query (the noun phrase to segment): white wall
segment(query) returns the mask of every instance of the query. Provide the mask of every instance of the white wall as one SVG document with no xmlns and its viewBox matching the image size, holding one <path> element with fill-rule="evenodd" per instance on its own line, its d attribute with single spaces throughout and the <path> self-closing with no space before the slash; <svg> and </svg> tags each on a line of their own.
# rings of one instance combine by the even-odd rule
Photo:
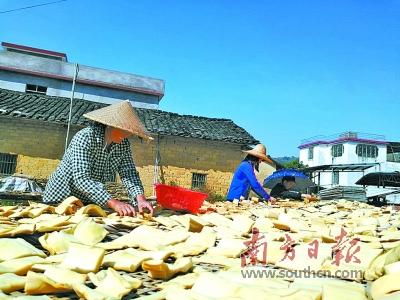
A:
<svg viewBox="0 0 400 300">
<path fill-rule="evenodd" d="M 77 83 L 75 87 L 75 98 L 111 104 L 121 100 L 131 100 L 134 106 L 153 109 L 158 109 L 160 98 L 157 94 L 145 93 L 129 89 L 141 89 L 163 94 L 165 87 L 163 80 L 156 79 L 132 74 L 79 65 L 78 79 L 96 81 L 101 84 L 95 85 L 82 83 Z M 8 69 L 0 71 L 0 88 L 8 89 L 23 92 L 25 92 L 26 84 L 33 84 L 47 87 L 47 95 L 51 96 L 70 97 L 72 82 L 68 81 L 40 76 L 25 74 L 21 71 L 7 71 L 12 69 L 50 74 L 51 75 L 72 78 L 75 71 L 75 65 L 72 63 L 30 55 L 6 51 L 0 51 L 0 66 Z M 110 88 L 99 85 L 104 84 L 122 87 L 120 88 Z"/>
<path fill-rule="evenodd" d="M 300 149 L 299 156 L 299 161 L 305 165 L 310 166 L 311 166 L 312 161 L 309 161 L 308 158 L 308 149 L 306 148 L 302 149 Z"/>
<path fill-rule="evenodd" d="M 156 95 L 143 94 L 138 92 L 113 89 L 103 87 L 93 86 L 78 83 L 75 87 L 75 91 L 74 98 L 104 103 L 112 104 L 122 100 L 130 100 L 135 107 L 140 107 L 154 109 L 158 109 L 159 99 Z M 33 84 L 47 87 L 47 95 L 51 96 L 64 97 L 70 98 L 71 94 L 72 84 L 71 82 L 48 78 L 0 70 L 0 88 L 18 91 L 21 92 L 25 92 L 26 84 Z"/>
<path fill-rule="evenodd" d="M 21 92 L 25 92 L 26 86 L 26 84 L 17 82 L 13 82 L 6 80 L 2 80 L 0 77 L 0 88 L 5 89 L 17 91 Z"/>
<path fill-rule="evenodd" d="M 300 149 L 300 152 L 299 161 L 306 165 L 310 167 L 328 164 L 331 164 L 331 161 L 327 161 L 328 155 L 329 153 L 330 155 L 330 147 L 328 150 L 328 147 L 324 145 L 317 145 L 313 147 L 313 159 L 308 159 L 309 148 Z"/>
<path fill-rule="evenodd" d="M 356 153 L 356 146 L 360 143 L 356 143 L 352 142 L 353 143 L 346 143 L 348 151 L 347 162 L 344 163 L 350 163 L 354 164 L 365 163 L 386 162 L 387 158 L 387 146 L 385 145 L 376 145 L 378 148 L 378 157 L 374 158 L 367 158 L 359 157 Z"/>
<path fill-rule="evenodd" d="M 0 65 L 7 68 L 20 69 L 35 72 L 49 73 L 54 75 L 72 78 L 75 72 L 75 64 L 67 62 L 30 55 L 6 51 L 0 51 Z M 81 79 L 96 81 L 114 85 L 114 84 L 126 87 L 144 89 L 153 91 L 164 94 L 165 84 L 163 80 L 137 75 L 87 66 L 83 65 L 79 65 L 79 72 L 78 77 Z"/>
<path fill-rule="evenodd" d="M 310 167 L 323 165 L 338 164 L 350 164 L 373 163 L 378 163 L 380 164 L 366 170 L 364 172 L 343 172 L 339 174 L 339 185 L 346 186 L 354 186 L 356 181 L 358 181 L 364 174 L 381 171 L 383 172 L 400 171 L 400 163 L 387 162 L 387 149 L 386 145 L 377 145 L 378 149 L 378 156 L 375 158 L 363 158 L 358 156 L 356 152 L 356 146 L 360 143 L 354 142 L 345 142 L 343 144 L 344 148 L 343 155 L 339 157 L 332 157 L 331 150 L 332 145 L 323 144 L 314 146 L 314 156 L 312 160 L 308 160 L 308 148 L 300 149 L 299 158 L 300 162 Z M 320 176 L 320 182 L 321 186 L 328 187 L 332 187 L 332 172 L 323 172 Z M 316 176 L 314 180 L 318 184 L 318 179 Z"/>
</svg>

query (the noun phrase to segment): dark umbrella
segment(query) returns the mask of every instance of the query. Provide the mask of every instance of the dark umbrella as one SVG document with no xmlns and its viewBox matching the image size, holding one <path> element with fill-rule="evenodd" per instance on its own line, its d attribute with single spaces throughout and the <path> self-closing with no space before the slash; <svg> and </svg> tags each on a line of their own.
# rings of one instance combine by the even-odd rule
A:
<svg viewBox="0 0 400 300">
<path fill-rule="evenodd" d="M 371 185 L 380 187 L 400 187 L 400 172 L 372 172 L 374 173 L 369 173 L 364 176 L 357 181 L 356 184 L 359 185 Z"/>
<path fill-rule="evenodd" d="M 297 170 L 293 169 L 282 169 L 277 171 L 276 171 L 271 175 L 267 177 L 264 181 L 264 187 L 271 189 L 277 184 L 282 182 L 282 178 L 286 176 L 296 177 L 295 178 L 296 184 L 295 189 L 298 190 L 304 190 L 315 185 L 305 174 Z"/>
</svg>

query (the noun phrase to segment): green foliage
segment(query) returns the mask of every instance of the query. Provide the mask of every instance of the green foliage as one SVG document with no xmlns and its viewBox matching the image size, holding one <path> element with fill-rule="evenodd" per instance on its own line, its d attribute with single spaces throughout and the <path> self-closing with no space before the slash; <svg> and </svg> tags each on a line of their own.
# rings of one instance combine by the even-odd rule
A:
<svg viewBox="0 0 400 300">
<path fill-rule="evenodd" d="M 0 199 L 0 206 L 12 206 L 20 204 L 22 204 L 25 202 L 13 200 L 8 200 Z"/>
<path fill-rule="evenodd" d="M 222 201 L 226 201 L 226 197 L 227 196 L 216 193 L 210 189 L 206 187 L 202 188 L 195 188 L 192 190 L 202 192 L 208 194 L 208 198 L 206 200 L 211 203 Z"/>
<path fill-rule="evenodd" d="M 207 201 L 211 203 L 223 201 L 226 201 L 226 196 L 224 195 L 219 194 L 215 193 L 209 193 L 209 198 L 208 196 Z"/>
<path fill-rule="evenodd" d="M 284 164 L 284 167 L 290 169 L 296 169 L 301 170 L 307 167 L 307 166 L 302 163 L 297 159 L 296 159 L 294 160 L 293 160 Z"/>
<path fill-rule="evenodd" d="M 294 160 L 298 160 L 298 157 L 294 156 L 286 156 L 284 157 L 273 157 L 276 161 L 283 165 L 290 162 Z"/>
<path fill-rule="evenodd" d="M 171 180 L 173 181 L 169 181 L 168 185 L 173 186 L 178 186 L 178 185 L 175 181 Z"/>
</svg>

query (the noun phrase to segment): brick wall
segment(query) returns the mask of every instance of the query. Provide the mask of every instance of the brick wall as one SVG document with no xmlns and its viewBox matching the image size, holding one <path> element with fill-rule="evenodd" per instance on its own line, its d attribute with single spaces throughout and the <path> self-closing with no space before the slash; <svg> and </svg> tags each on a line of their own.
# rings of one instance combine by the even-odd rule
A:
<svg viewBox="0 0 400 300">
<path fill-rule="evenodd" d="M 27 174 L 39 179 L 48 178 L 50 174 L 54 172 L 60 161 L 56 159 L 48 159 L 44 158 L 27 156 L 23 155 L 18 155 L 17 162 L 16 173 Z"/>
<path fill-rule="evenodd" d="M 158 180 L 163 183 L 170 184 L 172 182 L 182 187 L 191 188 L 192 182 L 192 173 L 207 174 L 206 189 L 214 192 L 218 194 L 225 195 L 229 186 L 234 171 L 243 157 L 240 146 L 241 145 L 197 139 L 167 136 L 162 136 L 159 141 L 160 165 L 158 172 Z M 131 140 L 134 159 L 147 193 L 151 195 L 155 172 L 154 167 L 157 149 L 157 140 L 149 143 L 134 138 Z"/>
<path fill-rule="evenodd" d="M 235 144 L 197 139 L 168 136 L 162 136 L 159 140 L 160 166 L 158 170 L 158 181 L 168 184 L 172 182 L 190 189 L 192 182 L 192 173 L 198 173 L 207 174 L 207 190 L 212 191 L 218 194 L 225 195 L 229 186 L 234 171 L 243 157 L 240 146 Z M 16 171 L 23 174 L 32 175 L 38 178 L 48 177 L 55 169 L 63 155 L 66 130 L 66 126 L 35 121 L 7 118 L 0 118 L 0 152 L 18 154 L 17 166 Z M 153 195 L 154 167 L 157 149 L 157 139 L 149 143 L 136 138 L 131 138 L 133 156 L 147 195 Z M 80 128 L 72 127 L 72 135 Z"/>
<path fill-rule="evenodd" d="M 0 152 L 5 153 L 14 153 L 34 157 L 39 157 L 53 159 L 60 159 L 64 151 L 65 140 L 67 131 L 66 126 L 48 123 L 32 120 L 0 117 Z M 77 127 L 72 127 L 70 136 L 73 136 L 79 128 Z"/>
</svg>

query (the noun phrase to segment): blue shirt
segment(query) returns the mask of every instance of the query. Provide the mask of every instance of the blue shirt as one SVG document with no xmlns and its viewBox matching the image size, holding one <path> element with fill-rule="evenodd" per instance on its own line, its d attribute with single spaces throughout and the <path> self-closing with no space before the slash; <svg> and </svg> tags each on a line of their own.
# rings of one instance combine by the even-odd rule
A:
<svg viewBox="0 0 400 300">
<path fill-rule="evenodd" d="M 241 195 L 247 199 L 251 188 L 258 196 L 264 199 L 268 200 L 270 197 L 258 181 L 254 172 L 254 168 L 252 164 L 248 161 L 242 161 L 236 170 L 233 177 L 227 196 L 227 200 L 231 201 L 235 199 L 240 199 Z"/>
</svg>

